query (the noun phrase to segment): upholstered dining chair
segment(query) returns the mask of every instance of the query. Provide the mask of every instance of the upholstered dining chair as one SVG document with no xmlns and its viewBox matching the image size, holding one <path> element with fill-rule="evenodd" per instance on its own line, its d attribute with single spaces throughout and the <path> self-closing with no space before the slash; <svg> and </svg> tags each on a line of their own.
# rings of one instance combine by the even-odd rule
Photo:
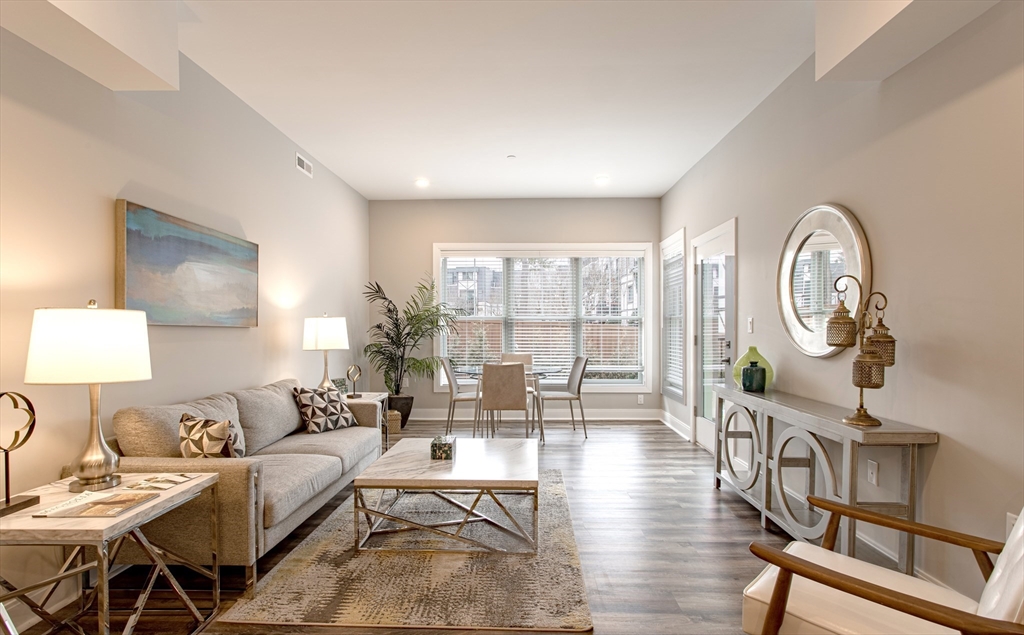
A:
<svg viewBox="0 0 1024 635">
<path fill-rule="evenodd" d="M 544 410 L 543 402 L 549 401 L 567 401 L 569 405 L 573 430 L 576 430 L 573 402 L 578 403 L 585 436 L 588 439 L 584 411 L 582 403 L 581 392 L 582 383 L 589 357 L 577 356 L 570 371 L 565 391 L 546 391 L 541 394 L 541 414 Z"/>
<path fill-rule="evenodd" d="M 501 353 L 501 363 L 522 363 L 529 368 L 533 365 L 533 353 Z M 534 376 L 530 376 L 527 381 L 527 391 L 529 400 L 531 404 L 535 420 L 537 416 L 536 410 L 539 406 L 536 396 L 539 391 L 539 380 Z M 500 424 L 500 415 L 498 420 Z"/>
<path fill-rule="evenodd" d="M 447 416 L 446 435 L 452 435 L 455 410 L 457 403 L 464 402 L 474 402 L 474 423 L 478 418 L 478 413 L 480 397 L 480 391 L 476 390 L 465 390 L 459 383 L 453 367 L 450 358 L 444 357 L 442 361 L 443 370 L 447 380 L 449 388 L 449 403 Z"/>
<path fill-rule="evenodd" d="M 1005 544 L 910 521 L 808 495 L 808 503 L 830 515 L 821 546 L 792 541 L 784 551 L 754 542 L 749 550 L 769 564 L 743 592 L 743 631 L 751 635 L 775 635 L 779 633 L 859 633 L 918 634 L 949 633 L 1024 634 L 1024 509 L 1017 520 Z M 939 585 L 833 552 L 842 516 L 915 535 L 971 549 L 987 583 L 979 602 Z M 998 554 L 994 565 L 989 554 Z"/>
<path fill-rule="evenodd" d="M 505 363 L 503 364 L 484 364 L 481 385 L 482 394 L 479 411 L 487 415 L 484 432 L 484 437 L 489 433 L 493 437 L 495 429 L 496 415 L 502 411 L 524 411 L 526 437 L 530 435 L 530 420 L 527 396 L 525 369 L 523 363 Z M 544 440 L 543 421 L 541 414 L 540 425 L 541 440 Z M 475 436 L 477 426 L 473 428 Z"/>
</svg>

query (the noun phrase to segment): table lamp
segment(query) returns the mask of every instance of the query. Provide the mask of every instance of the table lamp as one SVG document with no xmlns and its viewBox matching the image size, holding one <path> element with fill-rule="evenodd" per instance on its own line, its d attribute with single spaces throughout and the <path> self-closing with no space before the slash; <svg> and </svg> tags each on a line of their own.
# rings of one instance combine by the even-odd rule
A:
<svg viewBox="0 0 1024 635">
<path fill-rule="evenodd" d="M 25 374 L 25 384 L 88 384 L 90 399 L 90 433 L 84 449 L 71 463 L 71 470 L 76 479 L 68 486 L 71 492 L 98 491 L 119 485 L 122 479 L 115 473 L 119 465 L 119 457 L 106 445 L 100 425 L 100 384 L 151 380 L 151 369 L 146 315 L 144 311 L 100 309 L 92 299 L 86 309 L 36 309 L 33 316 Z"/>
<path fill-rule="evenodd" d="M 349 350 L 346 317 L 328 317 L 326 313 L 322 317 L 305 318 L 303 337 L 303 350 L 318 350 L 323 351 L 324 363 L 324 372 L 323 379 L 318 388 L 325 390 L 335 388 L 330 379 L 328 369 L 328 350 Z"/>
</svg>

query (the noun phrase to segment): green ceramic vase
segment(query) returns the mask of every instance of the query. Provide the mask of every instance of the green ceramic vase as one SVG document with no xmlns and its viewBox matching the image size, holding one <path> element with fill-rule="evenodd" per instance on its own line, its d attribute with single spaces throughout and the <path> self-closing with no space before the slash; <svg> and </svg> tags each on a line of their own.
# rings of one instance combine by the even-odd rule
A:
<svg viewBox="0 0 1024 635">
<path fill-rule="evenodd" d="M 738 359 L 733 368 L 733 377 L 737 387 L 742 387 L 742 381 L 741 379 L 743 367 L 748 366 L 751 361 L 758 361 L 758 366 L 765 369 L 765 387 L 770 388 L 772 384 L 774 376 L 772 367 L 769 363 L 758 351 L 756 346 L 750 346 L 744 355 Z"/>
</svg>

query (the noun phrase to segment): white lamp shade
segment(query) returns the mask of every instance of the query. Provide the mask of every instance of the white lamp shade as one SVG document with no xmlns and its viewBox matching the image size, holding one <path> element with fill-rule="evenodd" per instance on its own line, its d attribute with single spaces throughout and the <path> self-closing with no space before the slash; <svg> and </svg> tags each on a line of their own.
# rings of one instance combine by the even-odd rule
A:
<svg viewBox="0 0 1024 635">
<path fill-rule="evenodd" d="M 55 309 L 35 309 L 29 343 L 25 375 L 25 384 L 101 384 L 148 380 L 152 378 L 146 315 L 144 311 L 132 310 L 59 308 Z"/>
<path fill-rule="evenodd" d="M 305 318 L 303 337 L 303 350 L 345 350 L 349 349 L 346 318 L 342 317 L 326 317 Z"/>
</svg>

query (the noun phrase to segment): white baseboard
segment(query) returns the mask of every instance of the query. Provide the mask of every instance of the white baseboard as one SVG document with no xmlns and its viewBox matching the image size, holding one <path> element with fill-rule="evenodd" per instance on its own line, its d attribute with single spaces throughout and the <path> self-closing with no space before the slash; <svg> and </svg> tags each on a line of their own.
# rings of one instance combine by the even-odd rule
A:
<svg viewBox="0 0 1024 635">
<path fill-rule="evenodd" d="M 858 540 L 868 545 L 890 559 L 894 561 L 898 562 L 898 554 L 890 548 L 882 544 L 873 538 L 867 536 L 862 532 L 858 532 Z M 928 582 L 949 590 L 955 590 L 944 582 L 923 570 L 919 566 L 914 566 L 914 576 Z"/>
<path fill-rule="evenodd" d="M 670 413 L 666 411 L 662 411 L 662 415 L 661 422 L 680 436 L 687 441 L 692 441 L 692 430 L 690 424 L 674 416 Z"/>
<path fill-rule="evenodd" d="M 587 421 L 609 421 L 624 422 L 647 421 L 663 421 L 664 412 L 659 409 L 585 409 Z M 445 421 L 447 417 L 447 410 L 424 408 L 415 408 L 412 414 L 410 421 Z M 566 422 L 571 421 L 569 409 L 561 409 L 553 410 L 548 407 L 545 411 L 545 421 Z M 458 423 L 472 423 L 472 405 L 468 404 L 457 408 L 454 420 Z M 516 412 L 505 412 L 502 417 L 503 421 L 523 421 L 524 414 Z M 575 418 L 578 424 L 581 419 L 577 410 Z"/>
</svg>

